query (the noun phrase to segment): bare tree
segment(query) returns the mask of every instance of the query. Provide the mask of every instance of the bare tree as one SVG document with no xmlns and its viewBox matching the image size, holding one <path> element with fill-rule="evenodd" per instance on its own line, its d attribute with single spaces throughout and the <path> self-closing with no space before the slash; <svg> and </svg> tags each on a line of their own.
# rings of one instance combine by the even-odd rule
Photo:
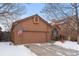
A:
<svg viewBox="0 0 79 59">
<path fill-rule="evenodd" d="M 72 7 L 73 6 L 75 10 L 76 18 L 77 30 L 77 41 L 79 45 L 79 24 L 78 13 L 78 7 L 79 5 L 76 3 L 72 3 Z"/>
<path fill-rule="evenodd" d="M 27 11 L 23 9 L 25 9 L 25 6 L 23 4 L 13 3 L 1 3 L 0 6 L 0 20 L 1 22 L 0 23 L 2 23 L 2 25 L 6 26 L 6 31 L 10 31 L 12 22 L 13 22 L 18 19 L 21 17 L 19 16 L 21 16 Z"/>
<path fill-rule="evenodd" d="M 62 3 L 64 4 L 60 3 L 48 3 L 50 4 L 45 4 L 45 6 L 42 10 L 41 13 L 45 14 L 45 15 L 49 17 L 46 17 L 50 19 L 49 20 L 53 18 L 54 17 L 57 19 L 59 19 L 65 16 L 67 16 L 72 15 L 73 11 L 71 11 L 75 9 L 70 5 L 72 4 Z"/>
<path fill-rule="evenodd" d="M 62 3 L 60 4 L 60 3 L 52 3 L 52 4 L 49 3 L 49 4 L 46 4 L 45 6 L 41 12 L 47 16 L 47 18 L 49 18 L 50 21 L 52 21 L 53 16 L 55 19 L 59 20 L 65 17 L 68 17 L 72 15 L 75 15 L 74 13 L 76 12 L 72 11 L 76 9 L 73 7 L 72 4 L 64 3 L 63 4 Z M 66 33 L 70 32 L 70 35 L 73 32 L 74 29 L 76 31 L 76 29 L 75 29 L 77 26 L 75 26 L 75 28 L 74 27 L 73 25 L 76 25 L 77 24 L 76 21 L 73 20 L 76 20 L 77 19 L 72 17 L 72 18 L 68 18 L 71 19 L 73 21 L 73 23 L 71 23 L 69 22 L 69 24 L 67 23 L 64 29 L 65 29 Z M 67 19 L 64 19 L 64 20 L 67 20 Z M 72 25 L 72 24 L 74 24 Z M 50 19 L 51 19 L 51 20 Z M 74 23 L 75 22 L 75 23 Z"/>
</svg>

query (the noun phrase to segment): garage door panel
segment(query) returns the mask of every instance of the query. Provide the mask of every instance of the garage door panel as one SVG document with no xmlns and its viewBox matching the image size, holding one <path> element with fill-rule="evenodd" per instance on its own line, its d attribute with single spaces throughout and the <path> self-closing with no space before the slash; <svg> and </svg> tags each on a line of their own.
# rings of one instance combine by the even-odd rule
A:
<svg viewBox="0 0 79 59">
<path fill-rule="evenodd" d="M 22 43 L 41 43 L 46 42 L 46 33 L 42 32 L 24 32 L 23 34 L 23 38 Z"/>
</svg>

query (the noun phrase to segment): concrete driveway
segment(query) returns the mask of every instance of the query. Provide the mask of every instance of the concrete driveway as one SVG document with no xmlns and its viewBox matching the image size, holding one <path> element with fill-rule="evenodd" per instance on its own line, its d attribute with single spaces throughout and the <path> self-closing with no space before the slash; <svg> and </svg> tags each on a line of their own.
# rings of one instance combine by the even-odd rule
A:
<svg viewBox="0 0 79 59">
<path fill-rule="evenodd" d="M 38 44 L 39 43 L 35 44 L 31 44 L 25 45 L 27 47 L 35 53 L 36 55 L 41 56 L 78 56 L 79 55 L 79 51 L 70 49 L 68 49 L 58 46 L 54 45 L 50 43 Z"/>
</svg>

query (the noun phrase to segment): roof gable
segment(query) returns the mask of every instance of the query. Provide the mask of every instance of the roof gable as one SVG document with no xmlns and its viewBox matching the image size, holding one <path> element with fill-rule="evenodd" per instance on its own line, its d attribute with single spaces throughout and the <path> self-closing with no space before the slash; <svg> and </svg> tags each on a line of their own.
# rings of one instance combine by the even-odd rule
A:
<svg viewBox="0 0 79 59">
<path fill-rule="evenodd" d="M 36 14 L 34 15 L 33 15 L 29 17 L 27 17 L 23 19 L 16 21 L 12 24 L 12 28 L 16 26 L 18 24 L 25 21 L 30 20 L 28 19 L 36 16 L 39 17 L 41 21 L 42 21 L 49 26 L 51 26 L 49 23 L 37 14 Z"/>
<path fill-rule="evenodd" d="M 41 20 L 47 24 L 47 25 L 51 25 L 49 23 L 37 14 L 33 15 L 29 17 L 27 17 L 25 18 L 14 22 L 13 25 L 19 24 L 20 23 L 24 21 L 27 21 L 28 19 L 33 17 L 36 16 L 42 18 L 39 20 Z"/>
<path fill-rule="evenodd" d="M 13 24 L 23 22 L 21 21 L 25 21 L 29 19 L 27 18 L 31 18 L 35 16 L 42 18 L 39 20 L 41 20 L 49 25 L 49 23 L 37 14 L 36 14 L 34 15 L 33 15 L 29 17 L 27 17 L 25 18 L 14 22 Z"/>
</svg>

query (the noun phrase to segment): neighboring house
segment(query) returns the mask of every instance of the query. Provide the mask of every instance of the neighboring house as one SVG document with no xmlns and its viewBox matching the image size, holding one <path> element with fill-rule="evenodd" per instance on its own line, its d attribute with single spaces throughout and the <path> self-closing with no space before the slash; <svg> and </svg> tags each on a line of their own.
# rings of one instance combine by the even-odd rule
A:
<svg viewBox="0 0 79 59">
<path fill-rule="evenodd" d="M 36 14 L 34 15 L 21 20 L 19 20 L 13 23 L 11 31 L 11 41 L 15 43 L 15 44 L 19 44 L 32 43 L 42 43 L 47 42 L 51 40 L 51 32 L 50 34 L 51 30 L 51 27 L 49 23 L 39 16 L 39 15 Z"/>
<path fill-rule="evenodd" d="M 62 34 L 65 38 L 63 38 L 68 40 L 73 40 L 73 41 L 76 41 L 77 40 L 77 31 L 76 31 L 77 30 L 76 17 L 75 16 L 70 16 L 62 19 L 62 20 L 59 20 L 58 21 L 57 20 L 52 22 L 52 26 L 55 26 L 55 24 L 60 28 L 59 33 Z M 54 24 L 54 23 L 56 23 Z M 57 29 L 59 29 L 57 28 Z"/>
</svg>

